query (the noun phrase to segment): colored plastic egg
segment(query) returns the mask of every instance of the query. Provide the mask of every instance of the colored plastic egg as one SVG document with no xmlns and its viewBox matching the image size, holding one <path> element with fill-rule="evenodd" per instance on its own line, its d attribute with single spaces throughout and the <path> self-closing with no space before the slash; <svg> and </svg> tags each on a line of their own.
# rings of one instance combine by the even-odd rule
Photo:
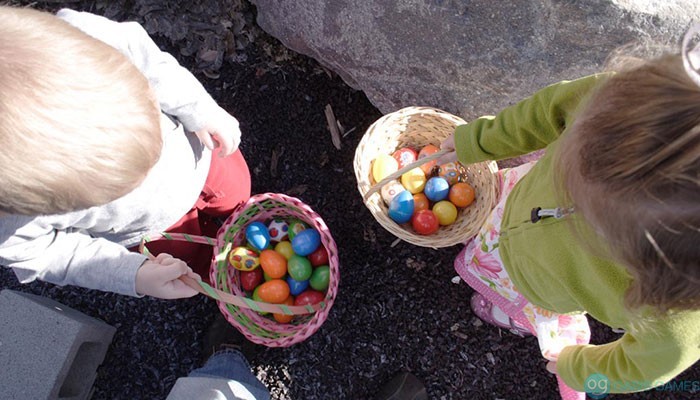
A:
<svg viewBox="0 0 700 400">
<path fill-rule="evenodd" d="M 273 317 L 278 323 L 289 323 L 294 317 L 294 315 L 284 314 L 279 313 L 275 313 L 274 312 Z M 284 302 L 280 303 L 281 304 L 288 305 L 293 305 L 294 303 L 294 297 L 290 295 Z"/>
<path fill-rule="evenodd" d="M 426 175 L 421 168 L 415 168 L 408 171 L 401 176 L 401 182 L 405 189 L 414 194 L 423 191 L 426 183 Z"/>
<path fill-rule="evenodd" d="M 389 175 L 395 172 L 399 169 L 397 160 L 389 155 L 380 155 L 373 161 L 372 168 L 372 175 L 376 183 L 380 181 Z"/>
<path fill-rule="evenodd" d="M 392 199 L 399 193 L 406 190 L 401 183 L 397 180 L 392 180 L 386 184 L 382 187 L 380 193 L 382 198 L 387 205 L 390 204 Z"/>
<path fill-rule="evenodd" d="M 436 202 L 443 200 L 448 197 L 450 187 L 448 181 L 441 177 L 433 177 L 428 180 L 425 186 L 424 191 L 425 196 L 430 200 Z"/>
<path fill-rule="evenodd" d="M 395 151 L 392 155 L 393 158 L 397 160 L 398 164 L 398 170 L 413 162 L 417 160 L 418 154 L 416 151 L 410 148 L 406 147 Z"/>
<path fill-rule="evenodd" d="M 258 255 L 253 251 L 245 247 L 236 247 L 229 252 L 228 258 L 229 262 L 235 269 L 243 271 L 248 271 L 252 270 L 256 268 L 260 265 L 260 261 Z"/>
<path fill-rule="evenodd" d="M 288 260 L 294 253 L 291 243 L 288 241 L 282 241 L 278 243 L 277 243 L 274 248 L 275 251 L 281 254 Z"/>
<path fill-rule="evenodd" d="M 413 216 L 411 220 L 413 229 L 418 233 L 422 235 L 429 235 L 436 232 L 439 227 L 439 222 L 436 215 L 430 210 L 422 210 L 417 213 Z"/>
<path fill-rule="evenodd" d="M 279 279 L 273 279 L 260 285 L 256 290 L 258 295 L 263 302 L 278 304 L 286 300 L 290 293 L 289 285 L 283 280 Z"/>
<path fill-rule="evenodd" d="M 450 188 L 448 199 L 456 206 L 461 208 L 469 206 L 473 202 L 475 198 L 475 192 L 472 186 L 467 183 L 462 182 L 458 182 Z"/>
<path fill-rule="evenodd" d="M 241 271 L 239 276 L 242 289 L 246 291 L 253 291 L 263 280 L 263 272 L 261 268 L 257 268 L 250 271 Z"/>
<path fill-rule="evenodd" d="M 302 256 L 306 256 L 312 253 L 317 249 L 320 244 L 320 235 L 318 231 L 314 229 L 307 229 L 298 233 L 291 241 L 292 247 L 295 253 Z"/>
<path fill-rule="evenodd" d="M 264 301 L 260 298 L 259 293 L 260 286 L 257 286 L 254 290 L 251 297 L 255 301 L 263 302 Z M 261 315 L 265 315 L 270 314 L 267 312 L 257 312 Z"/>
<path fill-rule="evenodd" d="M 329 259 L 328 254 L 324 246 L 319 246 L 315 251 L 307 256 L 311 263 L 314 267 L 322 265 L 328 264 Z"/>
<path fill-rule="evenodd" d="M 289 227 L 289 233 L 288 231 L 289 241 L 290 241 L 300 232 L 308 228 L 307 224 L 297 219 L 293 219 L 295 220 L 292 220 L 288 223 Z"/>
<path fill-rule="evenodd" d="M 267 249 L 260 252 L 260 264 L 265 274 L 267 274 L 270 278 L 277 279 L 284 277 L 287 272 L 287 259 L 281 254 L 273 250 Z"/>
<path fill-rule="evenodd" d="M 315 268 L 309 280 L 309 283 L 312 288 L 319 291 L 324 291 L 328 288 L 330 280 L 330 266 L 325 265 Z"/>
<path fill-rule="evenodd" d="M 309 280 L 298 281 L 291 277 L 292 276 L 287 276 L 286 281 L 289 286 L 290 289 L 290 293 L 294 296 L 298 295 L 309 287 Z"/>
<path fill-rule="evenodd" d="M 294 303 L 295 306 L 311 305 L 321 303 L 325 298 L 325 294 L 315 290 L 309 289 L 296 296 Z"/>
<path fill-rule="evenodd" d="M 422 210 L 426 210 L 430 208 L 430 203 L 428 199 L 425 195 L 424 193 L 416 193 L 418 194 L 413 194 L 414 204 L 414 214 L 419 211 Z"/>
<path fill-rule="evenodd" d="M 245 233 L 248 244 L 259 251 L 261 251 L 268 247 L 270 243 L 270 237 L 267 228 L 263 223 L 259 222 L 253 222 L 247 226 Z"/>
<path fill-rule="evenodd" d="M 456 206 L 452 203 L 446 200 L 442 200 L 435 204 L 432 209 L 433 212 L 436 216 L 440 225 L 444 226 L 452 224 L 456 221 L 458 212 Z"/>
<path fill-rule="evenodd" d="M 288 225 L 284 220 L 278 219 L 273 219 L 268 225 L 268 233 L 271 241 L 275 242 L 279 242 L 285 239 L 288 235 L 288 229 L 289 229 Z"/>
<path fill-rule="evenodd" d="M 421 149 L 418 155 L 418 159 L 420 159 L 433 154 L 439 151 L 439 149 L 436 145 L 429 144 Z M 437 165 L 437 160 L 433 160 L 421 165 L 420 167 L 426 176 L 429 176 L 432 172 L 433 168 Z"/>
<path fill-rule="evenodd" d="M 294 255 L 289 259 L 287 264 L 287 268 L 289 275 L 294 279 L 298 281 L 303 281 L 308 280 L 311 276 L 313 270 L 310 261 L 306 258 L 302 256 L 298 255 Z"/>
<path fill-rule="evenodd" d="M 451 162 L 439 166 L 439 176 L 445 179 L 448 183 L 451 186 L 455 184 L 459 181 L 460 174 L 461 174 L 462 165 L 455 162 Z"/>
<path fill-rule="evenodd" d="M 414 208 L 414 203 L 412 194 L 409 191 L 405 190 L 396 196 L 395 196 L 389 206 L 388 215 L 395 222 L 400 224 L 408 222 L 411 218 Z"/>
</svg>

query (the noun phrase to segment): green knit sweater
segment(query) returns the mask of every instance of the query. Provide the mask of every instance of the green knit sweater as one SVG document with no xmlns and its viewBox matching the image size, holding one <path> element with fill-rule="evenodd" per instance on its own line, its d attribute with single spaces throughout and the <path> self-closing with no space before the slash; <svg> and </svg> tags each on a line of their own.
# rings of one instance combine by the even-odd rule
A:
<svg viewBox="0 0 700 400">
<path fill-rule="evenodd" d="M 536 223 L 529 222 L 531 210 L 536 207 L 553 208 L 568 204 L 557 204 L 554 181 L 554 153 L 560 137 L 567 134 L 567 127 L 571 126 L 577 108 L 596 85 L 605 79 L 604 74 L 551 85 L 493 117 L 482 117 L 466 125 L 458 126 L 455 131 L 455 141 L 458 158 L 463 163 L 496 160 L 525 154 L 538 149 L 546 149 L 544 155 L 531 170 L 514 188 L 507 200 L 502 223 L 499 249 L 505 268 L 518 290 L 532 303 L 545 309 L 564 314 L 585 311 L 595 319 L 615 328 L 622 328 L 627 332 L 618 340 L 604 345 L 583 345 L 566 347 L 560 355 L 557 365 L 558 373 L 570 387 L 582 392 L 587 378 L 593 374 L 604 374 L 609 380 L 609 392 L 628 392 L 644 390 L 667 382 L 700 359 L 700 310 L 675 313 L 662 318 L 652 318 L 649 310 L 632 312 L 623 305 L 623 297 L 632 279 L 623 266 L 589 250 L 603 244 L 584 245 L 568 224 L 582 222 L 575 213 L 563 219 L 545 218 Z"/>
</svg>

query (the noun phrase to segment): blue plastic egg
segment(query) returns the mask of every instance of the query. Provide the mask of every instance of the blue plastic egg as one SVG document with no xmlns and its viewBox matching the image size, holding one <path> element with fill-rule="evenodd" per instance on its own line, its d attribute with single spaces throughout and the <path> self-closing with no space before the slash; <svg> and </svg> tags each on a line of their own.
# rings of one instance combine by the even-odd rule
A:
<svg viewBox="0 0 700 400">
<path fill-rule="evenodd" d="M 292 248 L 296 254 L 302 256 L 306 256 L 312 253 L 317 249 L 320 244 L 320 234 L 314 229 L 305 229 L 295 235 L 293 239 L 291 240 Z"/>
<path fill-rule="evenodd" d="M 296 296 L 301 293 L 308 288 L 309 284 L 309 280 L 300 281 L 294 280 L 291 276 L 287 276 L 286 281 L 289 287 L 291 295 Z"/>
<path fill-rule="evenodd" d="M 443 200 L 448 196 L 450 187 L 448 181 L 441 177 L 434 177 L 429 179 L 425 186 L 424 191 L 425 196 L 431 201 L 436 202 Z"/>
<path fill-rule="evenodd" d="M 271 243 L 271 242 L 267 227 L 261 222 L 254 222 L 248 225 L 245 232 L 248 244 L 259 251 L 266 249 Z"/>
<path fill-rule="evenodd" d="M 407 189 L 394 197 L 389 206 L 389 210 L 388 214 L 391 219 L 400 224 L 408 222 L 411 218 L 414 210 L 414 204 L 413 195 Z"/>
</svg>

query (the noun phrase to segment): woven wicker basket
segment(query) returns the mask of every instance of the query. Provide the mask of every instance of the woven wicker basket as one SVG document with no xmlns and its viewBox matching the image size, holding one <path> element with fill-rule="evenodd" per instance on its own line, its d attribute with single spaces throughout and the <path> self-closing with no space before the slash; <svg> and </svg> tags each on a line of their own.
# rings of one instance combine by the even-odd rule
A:
<svg viewBox="0 0 700 400">
<path fill-rule="evenodd" d="M 300 219 L 320 233 L 322 245 L 326 248 L 329 257 L 330 281 L 325 300 L 325 306 L 314 310 L 313 314 L 299 315 L 289 324 L 282 324 L 261 315 L 252 308 L 246 308 L 222 302 L 218 302 L 219 308 L 230 323 L 236 327 L 251 341 L 271 347 L 285 347 L 303 341 L 314 333 L 326 319 L 336 296 L 339 279 L 339 265 L 337 248 L 328 228 L 319 215 L 298 199 L 280 194 L 268 193 L 254 196 L 230 216 L 219 231 L 210 276 L 211 281 L 218 289 L 239 296 L 245 296 L 239 281 L 239 271 L 228 266 L 226 256 L 233 247 L 245 245 L 244 233 L 247 225 L 255 221 L 263 222 L 275 217 Z"/>
<path fill-rule="evenodd" d="M 402 147 L 421 148 L 429 144 L 440 146 L 441 142 L 454 132 L 455 126 L 467 123 L 460 118 L 440 110 L 427 107 L 408 107 L 384 116 L 370 126 L 357 147 L 354 160 L 354 168 L 359 190 L 367 207 L 378 222 L 393 235 L 415 245 L 434 248 L 447 247 L 464 242 L 476 235 L 495 205 L 497 197 L 497 164 L 492 161 L 466 165 L 463 179 L 475 189 L 476 199 L 470 206 L 459 210 L 456 222 L 447 226 L 441 226 L 436 233 L 426 236 L 415 233 L 410 226 L 397 224 L 388 215 L 388 208 L 378 192 L 383 183 L 400 176 L 401 170 L 379 183 L 374 183 L 371 174 L 372 161 L 379 155 L 389 154 Z M 403 170 L 409 169 L 435 158 L 429 157 L 420 160 Z"/>
<path fill-rule="evenodd" d="M 143 237 L 140 251 L 152 257 L 144 245 L 148 242 L 161 239 L 195 242 L 214 246 L 210 277 L 213 287 L 188 277 L 180 277 L 184 282 L 199 292 L 216 300 L 220 310 L 227 320 L 252 342 L 271 347 L 287 347 L 304 340 L 316 332 L 326 319 L 335 299 L 338 288 L 339 276 L 339 262 L 337 248 L 328 228 L 319 215 L 298 199 L 281 194 L 267 193 L 253 196 L 233 212 L 219 230 L 216 239 L 200 236 L 162 233 Z M 226 257 L 232 248 L 245 245 L 245 228 L 254 221 L 266 222 L 274 217 L 295 218 L 302 221 L 319 232 L 322 244 L 328 252 L 330 270 L 329 285 L 324 300 L 317 304 L 301 306 L 290 306 L 254 301 L 246 296 L 240 285 L 240 271 L 230 266 Z M 282 324 L 260 314 L 260 312 L 277 313 L 296 316 L 290 324 Z"/>
</svg>

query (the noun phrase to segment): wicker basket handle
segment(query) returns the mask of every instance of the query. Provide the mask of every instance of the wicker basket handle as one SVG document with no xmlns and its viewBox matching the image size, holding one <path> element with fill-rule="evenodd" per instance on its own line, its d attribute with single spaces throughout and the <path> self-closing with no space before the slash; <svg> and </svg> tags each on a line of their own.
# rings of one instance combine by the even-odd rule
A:
<svg viewBox="0 0 700 400">
<path fill-rule="evenodd" d="M 237 296 L 222 291 L 213 287 L 205 282 L 194 279 L 188 276 L 181 276 L 179 279 L 187 285 L 202 294 L 223 303 L 230 304 L 240 307 L 260 312 L 267 312 L 279 314 L 294 315 L 312 314 L 329 306 L 325 301 L 313 305 L 297 306 L 289 306 L 282 304 L 274 304 L 255 301 L 243 296 Z M 139 246 L 139 251 L 151 260 L 156 259 L 144 245 L 148 242 L 163 239 L 170 240 L 191 242 L 212 245 L 217 241 L 210 237 L 176 233 L 164 233 L 166 232 L 143 237 Z"/>
<path fill-rule="evenodd" d="M 424 164 L 439 158 L 444 155 L 452 151 L 447 149 L 442 149 L 435 153 L 425 157 L 419 159 L 407 165 L 393 173 L 389 175 L 373 186 L 371 187 L 363 197 L 364 201 L 367 201 L 371 195 L 379 191 L 385 185 L 389 182 L 400 177 L 400 176 L 409 171 Z"/>
</svg>

